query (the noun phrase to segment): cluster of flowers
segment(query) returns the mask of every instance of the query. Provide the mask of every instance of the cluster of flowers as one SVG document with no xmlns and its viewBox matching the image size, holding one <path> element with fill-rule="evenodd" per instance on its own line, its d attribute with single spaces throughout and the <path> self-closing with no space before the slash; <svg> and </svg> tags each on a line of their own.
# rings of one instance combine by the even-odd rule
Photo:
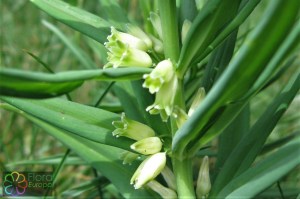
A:
<svg viewBox="0 0 300 199">
<path fill-rule="evenodd" d="M 152 35 L 148 35 L 139 28 L 132 25 L 127 25 L 127 29 L 128 33 L 118 31 L 113 27 L 111 27 L 111 35 L 107 36 L 108 42 L 104 43 L 108 51 L 108 62 L 103 68 L 113 67 L 113 68 L 134 66 L 135 67 L 150 67 L 155 66 L 151 73 L 143 76 L 144 80 L 143 87 L 149 89 L 150 94 L 155 94 L 155 99 L 154 103 L 145 109 L 151 114 L 159 114 L 165 123 L 171 115 L 176 119 L 176 121 L 179 128 L 192 113 L 202 100 L 205 94 L 204 89 L 200 89 L 197 94 L 188 113 L 186 113 L 178 107 L 173 107 L 176 92 L 178 85 L 178 80 L 176 74 L 176 67 L 169 58 L 154 64 L 152 60 L 151 56 L 162 55 L 163 51 L 163 44 L 161 40 L 161 30 L 159 18 L 153 13 L 151 19 L 152 23 L 155 28 L 160 39 L 157 38 Z M 146 184 L 151 188 L 167 198 L 176 198 L 176 187 L 174 175 L 166 166 L 166 152 L 161 152 L 163 145 L 162 140 L 156 136 L 154 130 L 148 126 L 130 119 L 123 113 L 120 121 L 114 121 L 113 124 L 116 129 L 112 132 L 115 137 L 124 136 L 137 141 L 129 147 L 137 153 L 133 153 L 128 151 L 122 154 L 123 163 L 130 163 L 139 157 L 139 154 L 145 155 L 146 159 L 142 162 L 133 175 L 130 182 L 137 190 Z M 205 165 L 199 173 L 202 179 L 207 178 L 208 168 L 208 160 L 204 159 L 203 165 Z M 169 188 L 163 186 L 154 180 L 161 172 L 167 183 Z M 206 192 L 207 187 L 200 187 L 199 190 Z M 183 41 L 186 34 L 184 31 L 182 35 Z M 191 26 L 188 23 L 184 23 L 184 26 Z"/>
</svg>

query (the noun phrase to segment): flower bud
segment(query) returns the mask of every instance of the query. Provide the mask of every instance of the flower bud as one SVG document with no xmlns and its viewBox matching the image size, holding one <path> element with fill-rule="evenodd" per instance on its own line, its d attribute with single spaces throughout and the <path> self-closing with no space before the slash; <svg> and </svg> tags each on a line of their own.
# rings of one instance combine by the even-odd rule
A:
<svg viewBox="0 0 300 199">
<path fill-rule="evenodd" d="M 164 166 L 166 167 L 163 169 L 161 173 L 169 188 L 174 189 L 172 190 L 177 190 L 177 186 L 175 176 L 174 174 L 168 166 Z"/>
<path fill-rule="evenodd" d="M 164 49 L 162 41 L 158 39 L 152 35 L 149 35 L 149 36 L 151 39 L 153 43 L 153 48 L 156 53 L 162 54 L 164 53 Z"/>
<path fill-rule="evenodd" d="M 160 152 L 162 153 L 157 153 L 151 156 L 144 160 L 133 175 L 130 182 L 132 184 L 134 184 L 135 189 L 139 189 L 140 188 L 147 183 L 152 180 L 159 175 L 159 174 L 163 169 L 165 167 L 166 161 L 166 153 L 164 152 Z"/>
<path fill-rule="evenodd" d="M 209 173 L 209 161 L 208 156 L 205 156 L 202 161 L 197 181 L 196 193 L 199 199 L 200 198 L 205 197 L 209 192 L 211 188 L 211 185 Z"/>
<path fill-rule="evenodd" d="M 113 126 L 117 129 L 112 132 L 113 136 L 119 137 L 120 136 L 124 136 L 130 138 L 134 140 L 141 140 L 148 137 L 152 137 L 156 135 L 155 134 L 154 130 L 146 125 L 143 124 L 133 120 L 126 118 L 125 113 L 123 113 L 122 112 L 121 121 L 114 121 L 112 122 Z"/>
<path fill-rule="evenodd" d="M 146 33 L 137 26 L 135 26 L 131 24 L 126 24 L 126 26 L 128 33 L 129 33 L 134 36 L 140 39 L 146 44 L 147 48 L 147 50 L 150 50 L 152 47 L 152 41 Z"/>
<path fill-rule="evenodd" d="M 206 93 L 205 95 L 205 91 L 203 87 L 201 87 L 197 92 L 194 98 L 191 106 L 188 113 L 188 116 L 191 116 L 197 107 L 198 107 L 205 97 Z"/>
<path fill-rule="evenodd" d="M 192 22 L 188 20 L 184 20 L 182 27 L 181 35 L 181 39 L 182 43 L 184 43 L 186 36 L 190 28 L 192 23 L 190 23 Z"/>
<path fill-rule="evenodd" d="M 154 154 L 160 152 L 163 144 L 162 144 L 161 140 L 157 137 L 149 137 L 138 141 L 131 145 L 130 148 L 137 152 L 141 153 L 142 154 L 147 155 Z"/>
<path fill-rule="evenodd" d="M 179 128 L 185 123 L 188 118 L 188 116 L 185 111 L 180 108 L 181 107 L 175 106 L 173 110 L 172 115 L 175 119 L 178 129 Z"/>
<path fill-rule="evenodd" d="M 146 185 L 149 187 L 154 191 L 158 193 L 163 199 L 177 199 L 177 195 L 175 191 L 169 188 L 165 187 L 158 182 L 154 180 L 152 181 L 151 181 Z"/>
<path fill-rule="evenodd" d="M 121 159 L 123 160 L 123 164 L 130 164 L 140 156 L 138 154 L 127 151 L 125 151 L 121 153 L 120 158 Z"/>
<path fill-rule="evenodd" d="M 161 40 L 162 38 L 162 29 L 160 17 L 157 13 L 151 12 L 150 15 L 150 20 L 159 37 Z"/>
<path fill-rule="evenodd" d="M 153 93 L 158 92 L 160 88 L 161 88 L 163 83 L 170 81 L 170 80 L 174 74 L 173 65 L 171 61 L 169 60 L 166 60 L 159 62 L 157 66 L 155 68 L 150 74 L 146 74 L 142 77 L 146 80 L 145 81 L 143 84 L 143 87 L 148 88 L 149 88 L 149 92 L 153 94 Z"/>
</svg>

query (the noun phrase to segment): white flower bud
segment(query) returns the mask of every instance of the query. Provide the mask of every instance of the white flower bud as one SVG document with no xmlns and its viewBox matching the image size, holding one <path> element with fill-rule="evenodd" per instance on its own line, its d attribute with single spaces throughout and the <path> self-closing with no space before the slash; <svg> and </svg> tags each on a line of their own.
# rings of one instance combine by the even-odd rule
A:
<svg viewBox="0 0 300 199">
<path fill-rule="evenodd" d="M 130 182 L 132 184 L 134 184 L 135 189 L 139 189 L 140 188 L 144 185 L 158 176 L 165 166 L 166 162 L 166 153 L 162 152 L 161 153 L 157 153 L 151 156 L 144 160 L 133 175 Z"/>
</svg>

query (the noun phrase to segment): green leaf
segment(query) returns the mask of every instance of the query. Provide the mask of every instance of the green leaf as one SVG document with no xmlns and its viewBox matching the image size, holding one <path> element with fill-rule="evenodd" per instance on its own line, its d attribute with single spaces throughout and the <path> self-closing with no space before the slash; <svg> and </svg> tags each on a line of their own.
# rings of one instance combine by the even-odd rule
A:
<svg viewBox="0 0 300 199">
<path fill-rule="evenodd" d="M 250 130 L 233 149 L 232 152 L 223 166 L 221 171 L 217 177 L 213 187 L 212 196 L 222 189 L 228 182 L 231 179 L 235 176 L 238 175 L 248 169 L 262 149 L 265 142 L 267 138 L 272 131 L 287 108 L 296 95 L 300 88 L 300 74 L 296 75 L 296 77 L 291 78 L 291 79 L 282 92 L 279 96 L 275 98 L 268 108 L 251 128 Z"/>
<path fill-rule="evenodd" d="M 46 122 L 26 114 L 24 116 L 39 126 L 43 129 L 49 134 L 59 140 L 77 154 L 89 164 L 100 172 L 112 182 L 118 189 L 122 195 L 126 198 L 150 198 L 154 197 L 153 193 L 152 193 L 145 189 L 135 190 L 131 184 L 130 186 L 130 179 L 133 173 L 137 166 L 129 166 L 123 165 L 121 160 L 119 159 L 120 149 L 97 143 L 74 134 L 54 127 Z"/>
<path fill-rule="evenodd" d="M 52 24 L 44 20 L 41 22 L 58 37 L 59 37 L 72 53 L 76 59 L 78 59 L 84 68 L 89 69 L 93 69 L 97 68 L 96 64 L 93 61 L 78 45 L 70 39 L 61 31 L 58 28 Z"/>
<path fill-rule="evenodd" d="M 17 108 L 24 112 L 45 122 L 52 126 L 85 138 L 92 141 L 125 149 L 130 150 L 130 145 L 134 141 L 124 137 L 116 138 L 112 136 L 112 132 L 114 128 L 111 121 L 120 120 L 119 115 L 103 110 L 96 108 L 61 99 L 31 100 L 6 97 L 1 97 L 0 99 Z"/>
<path fill-rule="evenodd" d="M 1 68 L 0 71 L 0 95 L 14 96 L 21 97 L 37 98 L 52 97 L 64 94 L 69 92 L 75 89 L 81 85 L 85 80 L 89 80 L 93 79 L 98 80 L 116 80 L 141 79 L 144 73 L 148 73 L 152 70 L 148 68 L 139 68 L 131 67 L 129 68 L 110 69 L 84 70 L 72 71 L 60 72 L 55 74 L 51 74 L 38 72 L 32 72 L 20 70 L 12 69 Z"/>
<path fill-rule="evenodd" d="M 55 155 L 55 156 L 40 158 L 42 159 L 26 160 L 22 160 L 14 162 L 11 162 L 5 165 L 8 167 L 11 167 L 23 165 L 56 165 L 60 164 L 63 155 Z M 81 158 L 74 156 L 68 156 L 65 162 L 63 163 L 66 165 L 85 165 L 86 163 Z"/>
<path fill-rule="evenodd" d="M 31 0 L 32 4 L 33 3 L 45 12 L 55 18 L 59 21 L 84 34 L 94 39 L 99 42 L 103 43 L 106 39 L 106 38 L 109 33 L 110 29 L 110 25 L 108 22 L 101 18 L 88 12 L 76 7 L 70 5 L 62 1 L 58 0 Z"/>
<path fill-rule="evenodd" d="M 241 0 L 236 0 L 232 1 L 228 0 L 211 0 L 206 3 L 195 19 L 187 35 L 181 51 L 178 66 L 179 73 L 183 76 L 188 67 L 194 59 L 196 55 L 201 54 L 206 50 L 209 45 L 217 35 L 224 25 L 230 21 L 233 17 L 237 11 Z"/>
<path fill-rule="evenodd" d="M 128 16 L 127 15 L 123 9 L 120 6 L 117 0 L 99 0 L 100 6 L 100 11 L 104 18 L 111 24 L 115 27 L 122 30 L 125 30 L 125 24 L 129 22 Z"/>
<path fill-rule="evenodd" d="M 273 184 L 289 172 L 298 165 L 300 164 L 299 148 L 300 144 L 300 136 L 294 140 L 279 149 L 274 153 L 252 167 L 230 182 L 217 196 L 217 198 L 222 198 L 231 199 L 238 198 L 242 197 L 246 199 L 255 197 L 259 193 Z M 215 198 L 212 194 L 210 198 Z"/>
<path fill-rule="evenodd" d="M 198 142 L 201 141 L 201 138 L 216 120 L 216 116 L 221 117 L 223 112 L 226 113 L 226 105 L 238 104 L 240 107 L 233 116 L 237 115 L 239 111 L 244 106 L 245 100 L 241 102 L 240 100 L 248 91 L 260 75 L 274 54 L 275 49 L 280 45 L 288 34 L 293 25 L 298 12 L 300 1 L 292 1 L 288 4 L 278 0 L 271 3 L 270 8 L 266 11 L 262 21 L 257 26 L 253 32 L 249 36 L 243 45 L 229 64 L 229 65 L 214 86 L 210 91 L 200 106 L 196 109 L 194 113 L 180 129 L 176 133 L 173 140 L 173 153 L 183 158 L 185 147 L 193 148 L 193 154 L 201 147 Z M 215 137 L 225 126 L 221 127 L 214 135 L 210 134 L 211 138 Z M 282 30 L 270 33 L 270 29 Z M 189 146 L 188 145 L 191 141 L 196 141 Z M 229 117 L 228 120 L 231 120 L 235 117 Z"/>
<path fill-rule="evenodd" d="M 219 45 L 220 45 L 225 38 L 226 38 L 243 23 L 246 19 L 256 7 L 260 2 L 262 0 L 249 0 L 240 10 L 239 12 L 233 20 L 229 22 L 229 24 L 221 31 L 219 35 L 217 35 L 215 39 L 209 44 L 208 49 L 207 47 L 203 53 L 198 55 L 193 62 L 194 63 L 196 63 L 200 61 L 204 58 L 213 50 Z"/>
</svg>

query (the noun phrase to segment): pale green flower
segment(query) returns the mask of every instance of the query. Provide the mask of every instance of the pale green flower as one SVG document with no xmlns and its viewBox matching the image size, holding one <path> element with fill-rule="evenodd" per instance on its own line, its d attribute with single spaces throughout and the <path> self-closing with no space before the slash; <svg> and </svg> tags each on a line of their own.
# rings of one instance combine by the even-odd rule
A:
<svg viewBox="0 0 300 199">
<path fill-rule="evenodd" d="M 164 168 L 166 164 L 166 153 L 162 152 L 161 153 L 157 153 L 153 155 L 150 156 L 142 162 L 133 175 L 130 182 L 132 184 L 134 184 L 135 189 L 139 189 L 140 188 L 147 183 L 157 177 Z"/>
<path fill-rule="evenodd" d="M 129 34 L 117 31 L 114 27 L 111 27 L 111 35 L 107 36 L 108 42 L 103 43 L 108 50 L 108 63 L 103 68 L 114 67 L 112 68 L 123 67 L 133 66 L 140 67 L 152 67 L 152 60 L 150 56 L 144 51 L 148 50 L 147 44 L 145 42 L 138 38 Z"/>
<path fill-rule="evenodd" d="M 199 199 L 200 198 L 205 198 L 208 194 L 210 192 L 211 186 L 209 171 L 209 161 L 208 156 L 205 156 L 202 161 L 200 168 L 198 177 L 197 182 L 196 193 Z"/>
<path fill-rule="evenodd" d="M 128 45 L 129 47 L 137 49 L 144 51 L 146 51 L 149 49 L 144 41 L 139 38 L 127 33 L 125 33 L 118 31 L 113 27 L 111 27 L 111 33 L 107 38 L 109 42 L 108 43 L 108 44 L 112 42 L 119 41 L 120 41 L 123 43 Z"/>
<path fill-rule="evenodd" d="M 125 113 L 122 113 L 121 120 L 122 121 L 113 121 L 113 123 L 112 123 L 116 129 L 111 133 L 116 137 L 123 136 L 136 140 L 142 140 L 142 139 L 155 136 L 155 133 L 153 129 L 148 126 L 133 120 L 126 118 Z"/>
<path fill-rule="evenodd" d="M 156 94 L 155 100 L 154 104 L 151 105 L 146 108 L 146 111 L 149 111 L 150 114 L 160 114 L 162 119 L 162 120 L 166 122 L 169 116 L 171 116 L 173 109 L 174 104 L 174 100 L 176 93 L 176 92 L 178 85 L 178 81 L 175 75 L 171 78 L 171 80 L 163 84 L 159 90 Z"/>
<path fill-rule="evenodd" d="M 131 47 L 127 44 L 125 44 L 118 40 L 104 44 L 109 51 L 108 54 L 108 63 L 103 67 L 105 68 L 114 67 L 112 68 L 123 67 L 133 66 L 138 67 L 151 67 L 152 65 L 152 60 L 150 56 L 145 52 Z"/>
<path fill-rule="evenodd" d="M 161 151 L 163 145 L 160 139 L 161 138 L 155 137 L 147 137 L 149 138 L 145 138 L 136 142 L 130 146 L 131 149 L 144 155 L 148 155 L 157 153 Z"/>
<path fill-rule="evenodd" d="M 158 63 L 158 64 L 155 68 L 150 74 L 145 74 L 143 77 L 145 80 L 143 84 L 143 87 L 148 88 L 150 93 L 153 93 L 151 94 L 158 92 L 164 83 L 170 81 L 172 77 L 173 77 L 175 73 L 173 69 L 173 65 L 171 61 L 169 60 L 165 60 Z"/>
</svg>

